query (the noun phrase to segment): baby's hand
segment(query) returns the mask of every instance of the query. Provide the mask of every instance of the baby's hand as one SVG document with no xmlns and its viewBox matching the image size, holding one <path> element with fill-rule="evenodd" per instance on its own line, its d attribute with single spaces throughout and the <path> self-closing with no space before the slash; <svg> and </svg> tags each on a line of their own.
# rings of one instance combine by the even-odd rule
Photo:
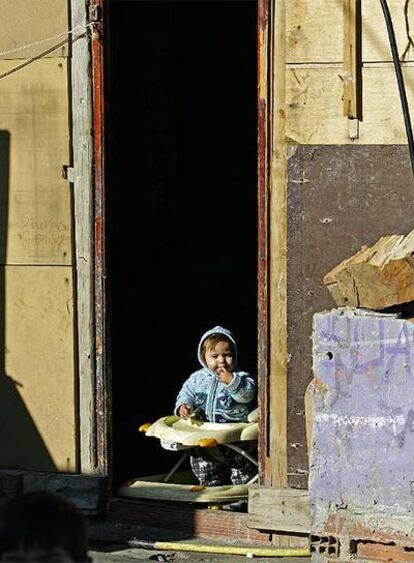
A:
<svg viewBox="0 0 414 563">
<path fill-rule="evenodd" d="M 178 410 L 178 413 L 181 418 L 186 419 L 190 418 L 192 410 L 192 407 L 189 405 L 184 403 L 184 404 L 181 405 Z"/>
<path fill-rule="evenodd" d="M 218 380 L 226 384 L 229 384 L 233 379 L 233 373 L 223 368 L 220 368 L 217 373 L 217 376 Z"/>
</svg>

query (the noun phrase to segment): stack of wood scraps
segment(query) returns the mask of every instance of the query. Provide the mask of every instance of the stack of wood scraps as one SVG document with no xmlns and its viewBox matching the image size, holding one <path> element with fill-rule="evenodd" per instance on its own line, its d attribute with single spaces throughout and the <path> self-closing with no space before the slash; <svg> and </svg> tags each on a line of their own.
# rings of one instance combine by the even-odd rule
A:
<svg viewBox="0 0 414 563">
<path fill-rule="evenodd" d="M 380 310 L 391 306 L 414 301 L 414 231 L 411 231 L 407 236 L 401 235 L 382 236 L 372 247 L 364 246 L 353 256 L 344 260 L 326 275 L 323 280 L 338 306 L 349 306 Z"/>
</svg>

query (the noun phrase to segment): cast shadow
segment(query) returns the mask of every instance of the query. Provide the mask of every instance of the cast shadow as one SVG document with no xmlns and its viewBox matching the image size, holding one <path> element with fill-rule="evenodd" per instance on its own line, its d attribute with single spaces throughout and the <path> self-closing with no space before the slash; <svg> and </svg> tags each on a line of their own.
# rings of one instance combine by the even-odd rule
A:
<svg viewBox="0 0 414 563">
<path fill-rule="evenodd" d="M 9 469 L 16 469 L 50 471 L 57 469 L 40 434 L 18 390 L 24 390 L 23 384 L 15 381 L 11 375 L 6 373 L 6 364 L 5 360 L 6 350 L 6 323 L 5 319 L 6 311 L 6 284 L 5 280 L 6 270 L 8 224 L 10 165 L 10 132 L 6 130 L 0 130 L 0 470 Z"/>
</svg>

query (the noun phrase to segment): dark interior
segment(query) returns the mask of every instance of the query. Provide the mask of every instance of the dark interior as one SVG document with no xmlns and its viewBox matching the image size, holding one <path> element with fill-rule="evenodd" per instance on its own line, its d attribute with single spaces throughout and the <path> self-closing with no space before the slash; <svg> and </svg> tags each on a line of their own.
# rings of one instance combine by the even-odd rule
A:
<svg viewBox="0 0 414 563">
<path fill-rule="evenodd" d="M 256 2 L 252 0 L 164 1 L 110 0 L 108 14 L 107 72 L 108 202 L 108 270 L 111 331 L 113 394 L 113 455 L 115 485 L 131 477 L 162 472 L 175 462 L 175 454 L 162 450 L 157 441 L 138 434 L 139 425 L 172 412 L 176 394 L 184 380 L 199 367 L 196 356 L 198 340 L 204 331 L 218 324 L 233 330 L 239 344 L 239 367 L 255 374 L 257 359 L 256 283 L 257 233 L 256 164 Z"/>
</svg>

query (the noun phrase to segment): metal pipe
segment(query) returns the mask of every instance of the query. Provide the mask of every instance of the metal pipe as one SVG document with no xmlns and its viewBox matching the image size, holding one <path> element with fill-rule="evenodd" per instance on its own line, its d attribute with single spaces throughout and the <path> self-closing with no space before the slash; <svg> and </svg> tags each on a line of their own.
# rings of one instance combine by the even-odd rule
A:
<svg viewBox="0 0 414 563">
<path fill-rule="evenodd" d="M 170 479 L 183 463 L 188 456 L 188 453 L 185 453 L 176 463 L 163 480 L 164 483 L 168 483 Z"/>
<path fill-rule="evenodd" d="M 233 450 L 247 459 L 253 464 L 257 467 L 258 463 L 256 459 L 248 454 L 243 450 L 241 448 L 230 443 L 222 443 L 224 444 L 219 444 Z"/>
</svg>

